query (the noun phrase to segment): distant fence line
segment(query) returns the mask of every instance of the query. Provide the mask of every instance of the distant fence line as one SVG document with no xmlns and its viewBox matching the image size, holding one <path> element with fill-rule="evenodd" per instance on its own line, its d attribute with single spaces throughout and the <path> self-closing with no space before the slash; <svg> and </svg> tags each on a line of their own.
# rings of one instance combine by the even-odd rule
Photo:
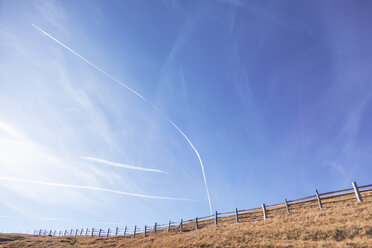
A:
<svg viewBox="0 0 372 248">
<path fill-rule="evenodd" d="M 262 204 L 262 207 L 240 210 L 236 209 L 229 212 L 216 212 L 212 215 L 186 220 L 181 219 L 178 223 L 170 221 L 164 224 L 145 225 L 143 229 L 135 225 L 133 229 L 128 227 L 121 228 L 117 227 L 113 229 L 91 228 L 71 229 L 62 231 L 40 229 L 34 231 L 34 235 L 51 236 L 94 236 L 105 237 L 114 236 L 137 237 L 145 237 L 149 235 L 153 235 L 159 232 L 173 232 L 173 233 L 190 231 L 202 228 L 211 225 L 217 225 L 221 223 L 233 223 L 259 221 L 279 215 L 296 213 L 298 209 L 315 207 L 324 208 L 325 205 L 355 199 L 359 202 L 363 202 L 363 199 L 372 197 L 372 185 L 357 186 L 357 182 L 352 182 L 352 188 L 344 189 L 320 194 L 316 188 L 314 195 L 292 200 L 284 199 L 284 202 L 270 205 Z"/>
</svg>

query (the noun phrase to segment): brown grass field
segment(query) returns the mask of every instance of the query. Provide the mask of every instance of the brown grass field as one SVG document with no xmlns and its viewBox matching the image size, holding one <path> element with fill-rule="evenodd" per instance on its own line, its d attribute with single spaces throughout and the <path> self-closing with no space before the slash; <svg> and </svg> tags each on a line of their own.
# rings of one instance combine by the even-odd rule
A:
<svg viewBox="0 0 372 248">
<path fill-rule="evenodd" d="M 212 225 L 194 231 L 178 233 L 161 232 L 147 237 L 125 237 L 121 236 L 107 237 L 87 237 L 83 236 L 61 237 L 55 237 L 14 234 L 0 234 L 0 247 L 38 247 L 42 248 L 69 247 L 98 247 L 102 248 L 117 247 L 267 247 L 372 247 L 372 197 L 364 198 L 363 204 L 349 198 L 349 200 L 326 204 L 322 210 L 316 207 L 306 208 L 296 212 L 273 217 L 263 221 L 236 223 L 222 223 L 217 226 Z"/>
</svg>

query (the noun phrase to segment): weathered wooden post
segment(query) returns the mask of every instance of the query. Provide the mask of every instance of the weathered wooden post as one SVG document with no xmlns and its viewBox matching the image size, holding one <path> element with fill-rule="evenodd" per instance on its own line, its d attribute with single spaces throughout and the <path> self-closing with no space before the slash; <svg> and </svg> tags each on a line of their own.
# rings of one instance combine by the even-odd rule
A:
<svg viewBox="0 0 372 248">
<path fill-rule="evenodd" d="M 90 229 L 86 228 L 85 236 L 87 236 L 89 230 Z"/>
<path fill-rule="evenodd" d="M 52 236 L 52 230 L 50 230 L 48 235 L 51 236 Z"/>
<path fill-rule="evenodd" d="M 115 232 L 115 236 L 119 235 L 118 234 L 118 227 L 116 227 Z"/>
<path fill-rule="evenodd" d="M 157 222 L 155 222 L 153 231 L 154 231 L 155 234 L 157 230 Z"/>
<path fill-rule="evenodd" d="M 239 222 L 238 210 L 236 207 L 235 212 L 235 219 L 236 223 L 240 223 Z"/>
<path fill-rule="evenodd" d="M 66 236 L 67 232 L 67 231 L 66 229 L 63 236 Z"/>
<path fill-rule="evenodd" d="M 198 229 L 198 217 L 196 217 L 195 220 L 195 229 Z"/>
<path fill-rule="evenodd" d="M 363 202 L 359 189 L 356 182 L 352 182 L 352 186 L 353 186 L 356 197 L 358 202 Z"/>
<path fill-rule="evenodd" d="M 318 202 L 319 208 L 322 209 L 322 204 L 321 199 L 317 190 L 317 188 L 315 191 Z"/>
<path fill-rule="evenodd" d="M 42 229 L 40 229 L 39 234 L 40 236 L 42 232 Z"/>
<path fill-rule="evenodd" d="M 100 238 L 102 230 L 103 229 L 99 229 L 99 233 L 98 235 Z"/>
<path fill-rule="evenodd" d="M 76 237 L 78 233 L 78 229 L 76 229 L 75 234 Z"/>
<path fill-rule="evenodd" d="M 267 213 L 265 204 L 262 204 L 263 216 L 264 220 L 268 219 L 267 218 Z"/>
<path fill-rule="evenodd" d="M 55 229 L 53 236 L 56 236 L 56 231 Z"/>
<path fill-rule="evenodd" d="M 147 235 L 146 233 L 147 227 L 145 224 L 144 231 L 144 237 L 148 236 Z"/>
<path fill-rule="evenodd" d="M 127 231 L 127 226 L 125 226 L 123 236 L 125 236 Z"/>
<path fill-rule="evenodd" d="M 168 232 L 170 232 L 171 224 L 171 219 L 168 224 Z"/>
<path fill-rule="evenodd" d="M 94 236 L 94 228 L 92 228 L 92 231 L 91 236 Z"/>
<path fill-rule="evenodd" d="M 110 228 L 108 228 L 107 232 L 106 237 L 109 237 L 110 232 Z"/>
<path fill-rule="evenodd" d="M 84 229 L 82 228 L 80 232 L 80 236 L 82 236 Z"/>
<path fill-rule="evenodd" d="M 215 213 L 215 225 L 218 225 L 218 214 L 216 210 Z"/>
<path fill-rule="evenodd" d="M 135 224 L 134 231 L 134 239 L 136 235 L 136 226 Z"/>
<path fill-rule="evenodd" d="M 61 236 L 61 231 L 59 231 L 59 235 L 57 236 Z"/>
<path fill-rule="evenodd" d="M 70 235 L 71 237 L 73 233 L 73 229 L 71 229 L 70 231 Z"/>
<path fill-rule="evenodd" d="M 285 203 L 288 214 L 290 214 L 289 206 L 286 198 L 285 199 Z"/>
<path fill-rule="evenodd" d="M 179 228 L 180 226 L 180 232 L 184 231 L 183 230 L 183 219 L 181 219 L 180 224 Z"/>
</svg>

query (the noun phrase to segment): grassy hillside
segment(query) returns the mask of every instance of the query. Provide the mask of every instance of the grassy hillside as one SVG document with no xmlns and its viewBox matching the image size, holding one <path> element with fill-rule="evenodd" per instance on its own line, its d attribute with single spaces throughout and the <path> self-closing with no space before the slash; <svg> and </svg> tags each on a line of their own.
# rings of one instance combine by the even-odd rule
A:
<svg viewBox="0 0 372 248">
<path fill-rule="evenodd" d="M 365 198 L 364 203 L 358 203 L 354 200 L 332 204 L 321 210 L 315 207 L 298 213 L 270 218 L 264 221 L 240 223 L 236 224 L 223 224 L 216 226 L 212 226 L 189 232 L 171 234 L 164 232 L 148 237 L 126 238 L 118 236 L 114 237 L 86 237 L 82 236 L 70 237 L 50 237 L 10 234 L 0 234 L 0 247 L 100 247 L 104 248 L 113 247 L 372 247 L 372 197 Z"/>
</svg>

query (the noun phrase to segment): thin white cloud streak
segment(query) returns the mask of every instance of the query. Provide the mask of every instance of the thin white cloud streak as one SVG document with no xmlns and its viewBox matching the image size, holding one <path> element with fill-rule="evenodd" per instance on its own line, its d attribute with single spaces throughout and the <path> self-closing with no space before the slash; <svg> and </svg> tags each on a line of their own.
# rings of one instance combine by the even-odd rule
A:
<svg viewBox="0 0 372 248">
<path fill-rule="evenodd" d="M 201 166 L 202 172 L 203 177 L 206 190 L 209 204 L 210 212 L 211 215 L 212 213 L 212 208 L 210 196 L 208 187 L 205 174 L 204 167 L 203 163 L 198 151 L 196 149 L 192 143 L 188 138 L 177 126 L 177 125 L 167 117 L 166 117 L 171 124 L 181 133 L 190 145 L 196 154 L 199 160 Z"/>
<path fill-rule="evenodd" d="M 66 188 L 81 189 L 99 191 L 108 192 L 123 195 L 135 197 L 154 199 L 167 200 L 168 200 L 191 201 L 193 201 L 192 200 L 181 198 L 170 197 L 158 196 L 147 195 L 134 193 L 126 192 L 115 190 L 110 189 L 91 186 L 77 185 L 65 184 L 48 182 L 32 180 L 20 178 L 0 176 L 0 180 L 24 183 L 34 184 L 38 185 L 42 185 L 58 187 Z"/>
<path fill-rule="evenodd" d="M 1 121 L 0 122 L 0 130 L 1 130 L 6 133 L 19 140 L 26 141 L 26 138 L 24 137 L 20 134 L 14 129 L 8 125 Z"/>
<path fill-rule="evenodd" d="M 140 94 L 123 83 L 119 80 L 109 74 L 105 71 L 100 68 L 82 56 L 66 45 L 59 41 L 49 34 L 37 26 L 33 24 L 32 25 L 32 26 L 39 30 L 42 33 L 65 48 L 66 49 L 86 62 L 97 70 L 102 73 L 109 78 L 126 88 L 133 93 L 139 97 L 143 100 L 152 105 L 147 99 Z"/>
<path fill-rule="evenodd" d="M 8 216 L 0 215 L 0 218 L 15 218 L 15 216 Z"/>
<path fill-rule="evenodd" d="M 83 157 L 83 159 L 95 162 L 109 165 L 117 167 L 125 168 L 129 169 L 145 171 L 161 173 L 168 173 L 161 170 L 148 168 L 139 167 L 125 164 L 113 162 L 97 158 L 91 157 Z"/>
<path fill-rule="evenodd" d="M 160 113 L 178 130 L 187 141 L 190 145 L 196 154 L 200 163 L 201 168 L 204 182 L 208 199 L 210 214 L 212 214 L 212 206 L 209 191 L 205 174 L 204 166 L 202 162 L 202 160 L 198 152 L 192 143 L 189 139 L 174 122 L 169 119 L 168 116 L 161 111 L 153 104 L 149 101 L 143 96 L 139 93 L 111 75 L 91 62 L 79 54 L 71 48 L 61 42 L 45 31 L 41 29 L 41 28 L 34 24 L 32 24 L 32 26 L 48 37 L 81 59 L 106 76 L 127 89 L 131 92 L 139 97 L 144 101 L 147 103 Z"/>
</svg>

